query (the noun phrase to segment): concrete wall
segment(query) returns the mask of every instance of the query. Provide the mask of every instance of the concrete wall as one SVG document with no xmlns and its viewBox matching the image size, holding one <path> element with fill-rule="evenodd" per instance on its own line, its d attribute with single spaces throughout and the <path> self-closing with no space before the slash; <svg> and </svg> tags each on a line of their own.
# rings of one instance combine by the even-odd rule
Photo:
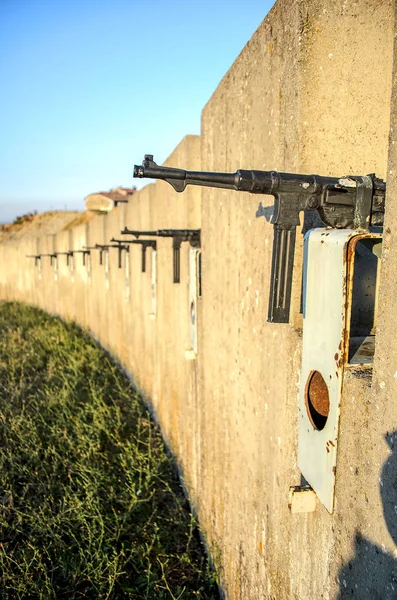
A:
<svg viewBox="0 0 397 600">
<path fill-rule="evenodd" d="M 201 137 L 187 136 L 168 159 L 167 164 L 192 169 L 232 171 L 240 167 L 338 175 L 373 172 L 390 180 L 382 272 L 376 354 L 372 383 L 350 370 L 344 378 L 337 475 L 335 512 L 331 516 L 321 505 L 314 514 L 290 514 L 287 504 L 289 486 L 301 482 L 297 462 L 297 411 L 301 356 L 302 318 L 300 312 L 302 240 L 298 234 L 290 325 L 266 323 L 273 232 L 262 208 L 273 204 L 272 198 L 189 186 L 182 196 L 164 182 L 149 185 L 107 216 L 96 217 L 88 224 L 52 237 L 1 245 L 0 297 L 20 299 L 82 323 L 119 359 L 153 407 L 166 439 L 178 459 L 188 491 L 221 578 L 223 592 L 228 599 L 323 600 L 341 598 L 396 598 L 396 520 L 395 457 L 391 449 L 397 424 L 397 362 L 394 321 L 397 204 L 393 201 L 397 169 L 394 143 L 396 120 L 393 108 L 389 168 L 387 164 L 393 60 L 394 1 L 367 0 L 326 2 L 279 0 L 230 69 L 203 110 Z M 118 269 L 116 251 L 111 249 L 108 281 L 93 252 L 90 282 L 79 255 L 75 261 L 74 283 L 61 256 L 57 282 L 48 259 L 43 259 L 42 279 L 23 255 L 53 250 L 102 243 L 124 228 L 202 227 L 202 295 L 198 308 L 198 356 L 188 361 L 184 352 L 189 349 L 188 245 L 184 243 L 181 256 L 181 284 L 173 284 L 171 240 L 159 240 L 157 256 L 157 314 L 152 316 L 149 249 L 146 275 L 140 272 L 140 249 L 131 247 L 129 271 L 130 292 L 127 296 L 125 269 Z"/>
</svg>

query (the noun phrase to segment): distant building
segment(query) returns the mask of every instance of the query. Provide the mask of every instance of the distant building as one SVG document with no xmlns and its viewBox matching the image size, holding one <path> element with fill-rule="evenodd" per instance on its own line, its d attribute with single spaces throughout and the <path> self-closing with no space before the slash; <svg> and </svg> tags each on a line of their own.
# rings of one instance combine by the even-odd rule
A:
<svg viewBox="0 0 397 600">
<path fill-rule="evenodd" d="M 136 188 L 128 188 L 118 187 L 107 192 L 98 192 L 90 194 L 85 197 L 85 204 L 86 210 L 92 211 L 100 213 L 105 213 L 110 211 L 120 203 L 126 203 L 132 196 L 136 192 Z"/>
</svg>

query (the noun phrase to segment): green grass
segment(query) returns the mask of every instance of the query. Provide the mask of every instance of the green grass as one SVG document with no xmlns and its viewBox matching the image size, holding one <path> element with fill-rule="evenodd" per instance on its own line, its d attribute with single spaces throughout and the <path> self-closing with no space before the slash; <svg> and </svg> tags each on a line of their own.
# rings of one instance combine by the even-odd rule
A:
<svg viewBox="0 0 397 600">
<path fill-rule="evenodd" d="M 136 392 L 118 367 L 94 341 L 73 324 L 67 324 L 39 310 L 14 303 L 1 303 L 0 308 L 0 593 L 1 599 L 54 598 L 160 599 L 218 598 L 215 576 L 209 569 L 197 531 L 197 526 L 182 492 L 172 460 L 166 454 L 160 433 Z"/>
</svg>

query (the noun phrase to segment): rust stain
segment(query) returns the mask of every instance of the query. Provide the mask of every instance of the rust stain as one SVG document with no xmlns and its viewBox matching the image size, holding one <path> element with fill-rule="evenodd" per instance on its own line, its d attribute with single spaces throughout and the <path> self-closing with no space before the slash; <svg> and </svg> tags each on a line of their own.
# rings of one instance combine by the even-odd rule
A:
<svg viewBox="0 0 397 600">
<path fill-rule="evenodd" d="M 314 429 L 319 430 L 323 429 L 328 418 L 330 405 L 329 400 L 329 393 L 328 386 L 323 377 L 319 371 L 312 370 L 309 375 L 306 382 L 304 396 L 305 405 L 308 418 Z"/>
<path fill-rule="evenodd" d="M 329 413 L 329 395 L 327 386 L 320 372 L 314 371 L 309 378 L 307 383 L 305 396 L 308 402 L 308 399 L 316 411 L 322 416 L 327 417 Z"/>
<path fill-rule="evenodd" d="M 271 42 L 269 45 L 269 50 L 271 54 L 273 51 L 273 45 Z"/>
<path fill-rule="evenodd" d="M 347 268 L 346 277 L 346 288 L 345 309 L 346 319 L 345 328 L 343 334 L 344 358 L 344 362 L 347 362 L 348 358 L 348 351 L 350 340 L 350 317 L 352 301 L 353 279 L 354 269 L 355 251 L 357 242 L 361 239 L 361 236 L 356 236 L 351 240 L 349 242 L 347 248 L 346 264 Z"/>
<path fill-rule="evenodd" d="M 335 361 L 337 361 L 339 357 L 339 354 L 337 353 L 335 353 L 334 358 Z"/>
<path fill-rule="evenodd" d="M 263 544 L 261 540 L 259 543 L 259 549 L 262 554 L 263 551 Z"/>
</svg>

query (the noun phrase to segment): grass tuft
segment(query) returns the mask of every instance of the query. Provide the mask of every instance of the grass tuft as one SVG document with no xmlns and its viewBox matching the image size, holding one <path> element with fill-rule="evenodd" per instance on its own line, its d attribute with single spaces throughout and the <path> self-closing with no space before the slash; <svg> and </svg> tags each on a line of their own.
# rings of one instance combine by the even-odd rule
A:
<svg viewBox="0 0 397 600">
<path fill-rule="evenodd" d="M 161 599 L 218 598 L 215 576 L 209 569 L 197 531 L 197 525 L 183 496 L 174 465 L 166 453 L 160 433 L 128 380 L 104 351 L 75 325 L 67 324 L 37 309 L 14 303 L 2 303 L 0 307 L 0 561 L 0 597 L 5 599 L 52 598 Z"/>
</svg>

